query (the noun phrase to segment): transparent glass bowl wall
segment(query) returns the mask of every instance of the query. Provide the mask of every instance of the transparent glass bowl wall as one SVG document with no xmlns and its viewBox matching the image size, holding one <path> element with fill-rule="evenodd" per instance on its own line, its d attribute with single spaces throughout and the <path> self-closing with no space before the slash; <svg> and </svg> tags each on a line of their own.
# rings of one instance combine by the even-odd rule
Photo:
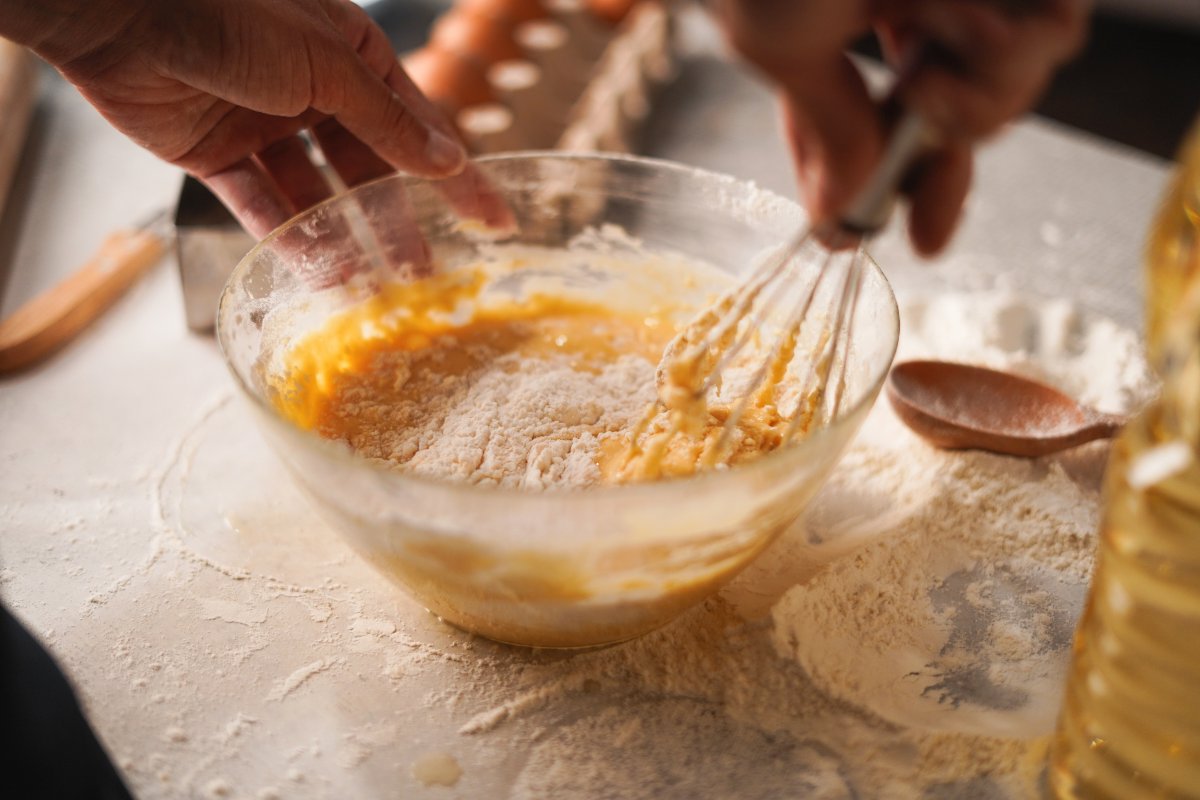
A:
<svg viewBox="0 0 1200 800">
<path fill-rule="evenodd" d="M 838 419 L 789 447 L 735 469 L 645 484 L 543 492 L 478 487 L 384 470 L 276 415 L 263 379 L 289 345 L 371 291 L 369 280 L 336 287 L 336 276 L 353 273 L 372 259 L 403 259 L 426 243 L 438 263 L 464 263 L 479 246 L 477 233 L 461 224 L 445 198 L 464 197 L 462 184 L 445 186 L 394 176 L 357 188 L 299 216 L 259 245 L 236 267 L 220 304 L 217 333 L 228 364 L 257 412 L 268 439 L 322 516 L 361 554 L 435 613 L 455 625 L 499 641 L 545 647 L 585 647 L 630 638 L 659 626 L 720 587 L 799 516 L 872 406 L 891 362 L 898 337 L 898 313 L 889 285 L 873 262 L 868 267 L 852 332 L 844 401 Z M 587 227 L 617 224 L 650 250 L 693 257 L 736 275 L 788 238 L 804 217 L 798 206 L 727 177 L 662 162 L 622 157 L 523 154 L 486 159 L 479 164 L 518 219 L 514 241 L 562 247 Z M 365 257 L 356 243 L 368 229 L 378 237 L 372 256 Z"/>
</svg>

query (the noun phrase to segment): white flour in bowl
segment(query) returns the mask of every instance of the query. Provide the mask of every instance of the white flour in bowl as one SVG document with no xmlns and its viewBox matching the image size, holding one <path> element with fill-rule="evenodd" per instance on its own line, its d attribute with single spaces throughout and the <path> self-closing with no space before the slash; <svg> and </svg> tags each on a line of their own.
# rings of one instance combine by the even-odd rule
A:
<svg viewBox="0 0 1200 800">
<path fill-rule="evenodd" d="M 532 358 L 475 344 L 467 345 L 480 369 L 438 371 L 423 363 L 413 366 L 414 353 L 388 352 L 377 357 L 371 369 L 397 375 L 396 382 L 409 384 L 381 403 L 374 388 L 344 388 L 338 411 L 353 419 L 364 433 L 352 440 L 355 451 L 388 468 L 401 464 L 406 471 L 478 485 L 531 488 L 588 486 L 602 481 L 598 459 L 602 440 L 631 429 L 654 398 L 654 363 L 637 354 L 625 354 L 593 370 L 582 370 L 573 365 L 574 356 L 554 354 Z M 443 354 L 437 342 L 420 354 L 424 363 Z"/>
</svg>

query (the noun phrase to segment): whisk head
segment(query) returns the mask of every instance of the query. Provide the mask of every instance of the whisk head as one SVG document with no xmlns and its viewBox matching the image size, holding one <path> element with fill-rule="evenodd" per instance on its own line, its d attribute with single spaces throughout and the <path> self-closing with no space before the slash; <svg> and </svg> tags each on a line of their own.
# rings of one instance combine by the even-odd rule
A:
<svg viewBox="0 0 1200 800">
<path fill-rule="evenodd" d="M 850 340 L 866 259 L 862 238 L 843 230 L 820 229 L 806 232 L 764 258 L 752 272 L 685 327 L 668 346 L 657 369 L 658 398 L 634 430 L 622 470 L 625 478 L 653 478 L 669 472 L 711 468 L 734 461 L 739 454 L 775 450 L 811 429 L 832 422 L 839 414 L 845 389 Z"/>
</svg>

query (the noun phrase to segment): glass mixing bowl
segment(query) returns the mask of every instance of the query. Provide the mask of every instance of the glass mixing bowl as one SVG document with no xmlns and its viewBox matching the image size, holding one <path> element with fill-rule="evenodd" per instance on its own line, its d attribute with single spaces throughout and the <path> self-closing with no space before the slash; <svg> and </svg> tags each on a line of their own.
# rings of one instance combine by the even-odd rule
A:
<svg viewBox="0 0 1200 800">
<path fill-rule="evenodd" d="M 258 245 L 236 268 L 221 298 L 217 328 L 220 345 L 238 384 L 252 402 L 267 437 L 320 514 L 364 557 L 438 616 L 465 629 L 502 642 L 545 647 L 592 646 L 631 638 L 663 624 L 731 579 L 801 514 L 874 403 L 894 354 L 900 322 L 889 284 L 874 262 L 868 264 L 851 333 L 843 402 L 836 418 L 791 445 L 735 468 L 652 482 L 572 490 L 539 491 L 482 487 L 387 470 L 281 417 L 270 400 L 268 377 L 285 350 L 336 312 L 369 297 L 379 264 L 425 257 L 440 265 L 464 263 L 487 242 L 481 226 L 460 221 L 467 192 L 460 181 L 447 185 L 395 176 L 358 187 L 298 216 Z M 616 225 L 648 251 L 682 255 L 738 276 L 792 234 L 805 217 L 797 205 L 732 178 L 649 159 L 586 155 L 521 154 L 483 159 L 478 166 L 516 217 L 512 241 L 564 248 L 585 231 Z"/>
</svg>

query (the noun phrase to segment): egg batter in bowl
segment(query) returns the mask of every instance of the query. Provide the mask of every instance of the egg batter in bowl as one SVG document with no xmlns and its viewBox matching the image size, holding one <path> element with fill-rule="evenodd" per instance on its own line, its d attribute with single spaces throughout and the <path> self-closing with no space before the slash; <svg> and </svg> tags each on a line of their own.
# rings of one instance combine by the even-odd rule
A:
<svg viewBox="0 0 1200 800">
<path fill-rule="evenodd" d="M 719 293 L 731 280 L 719 270 L 678 259 L 591 254 L 585 262 L 571 250 L 499 247 L 481 262 L 416 282 L 389 284 L 363 304 L 340 313 L 291 349 L 272 393 L 281 415 L 386 468 L 479 485 L 529 489 L 572 488 L 690 474 L 703 467 L 734 465 L 781 446 L 787 416 L 776 408 L 781 396 L 798 403 L 794 374 L 782 369 L 766 390 L 755 392 L 749 413 L 742 415 L 732 444 L 716 458 L 713 454 L 729 405 L 690 404 L 687 422 L 673 435 L 666 410 L 656 406 L 656 365 L 699 299 Z M 645 440 L 663 440 L 663 447 L 644 447 Z M 644 284 L 636 294 L 629 294 L 633 282 Z"/>
<path fill-rule="evenodd" d="M 517 232 L 500 242 L 475 235 L 446 204 L 438 186 L 397 176 L 358 188 L 299 217 L 263 243 L 238 266 L 222 301 L 217 332 L 231 369 L 258 414 L 265 432 L 316 509 L 359 553 L 429 609 L 453 624 L 499 641 L 545 647 L 582 647 L 618 641 L 652 630 L 722 586 L 799 516 L 875 400 L 894 351 L 899 325 L 890 289 L 874 264 L 867 271 L 847 365 L 845 399 L 835 418 L 783 442 L 778 421 L 806 402 L 795 369 L 783 372 L 739 423 L 732 448 L 709 468 L 704 455 L 738 389 L 736 368 L 726 383 L 730 394 L 711 397 L 657 459 L 646 461 L 633 446 L 672 429 L 671 411 L 655 410 L 657 362 L 674 334 L 792 231 L 798 211 L 793 204 L 720 176 L 642 159 L 579 156 L 518 155 L 482 161 L 490 180 L 515 213 Z M 430 249 L 433 270 L 392 281 L 370 271 L 367 281 L 331 286 L 303 280 L 347 259 L 334 233 L 347 218 L 382 228 L 394 218 L 398 196 Z M 800 355 L 814 346 L 814 339 L 796 343 Z"/>
</svg>

